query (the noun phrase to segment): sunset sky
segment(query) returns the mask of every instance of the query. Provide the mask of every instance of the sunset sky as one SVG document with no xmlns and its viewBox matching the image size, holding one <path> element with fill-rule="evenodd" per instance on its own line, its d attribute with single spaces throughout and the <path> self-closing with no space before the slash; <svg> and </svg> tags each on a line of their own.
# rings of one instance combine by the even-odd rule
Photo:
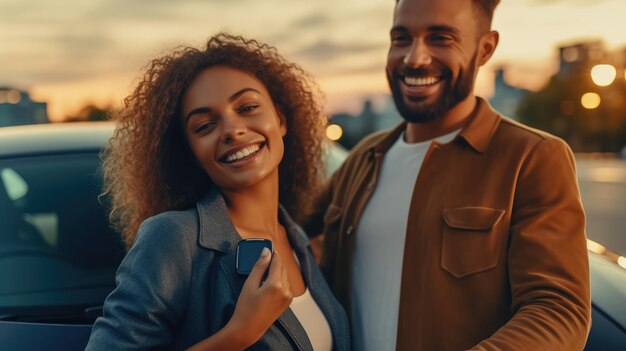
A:
<svg viewBox="0 0 626 351">
<path fill-rule="evenodd" d="M 53 121 L 75 113 L 86 103 L 119 105 L 148 60 L 178 45 L 200 45 L 211 34 L 223 29 L 259 39 L 275 46 L 289 59 L 297 62 L 316 77 L 327 96 L 329 111 L 357 111 L 362 97 L 379 96 L 388 92 L 384 68 L 394 0 L 82 0 L 0 0 L 0 85 L 28 90 L 35 100 L 48 102 L 48 112 Z M 502 0 L 494 19 L 494 28 L 501 33 L 501 42 L 491 62 L 481 71 L 476 92 L 487 97 L 492 93 L 493 69 L 503 64 L 510 68 L 509 82 L 531 89 L 539 88 L 556 68 L 556 46 L 588 39 L 602 39 L 610 50 L 626 50 L 626 0 Z"/>
</svg>

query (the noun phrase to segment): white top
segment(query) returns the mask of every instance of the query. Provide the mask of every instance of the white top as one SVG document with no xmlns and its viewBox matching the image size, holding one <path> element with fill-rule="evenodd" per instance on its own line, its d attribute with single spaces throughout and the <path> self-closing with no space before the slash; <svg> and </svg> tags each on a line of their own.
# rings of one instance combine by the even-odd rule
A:
<svg viewBox="0 0 626 351">
<path fill-rule="evenodd" d="M 310 341 L 314 351 L 332 351 L 332 335 L 328 321 L 307 288 L 306 287 L 303 294 L 293 298 L 290 307 L 293 312 L 306 332 Z M 301 265 L 294 251 L 293 255 L 299 267 Z"/>
<path fill-rule="evenodd" d="M 294 297 L 291 303 L 290 307 L 293 312 L 305 330 L 312 345 L 315 351 L 332 351 L 332 335 L 328 322 L 307 288 L 301 296 Z"/>
<path fill-rule="evenodd" d="M 362 351 L 376 351 L 395 350 L 398 319 L 403 256 L 409 209 L 415 183 L 423 162 L 432 140 L 411 144 L 405 142 L 403 133 L 384 156 L 378 182 L 374 191 L 362 214 L 356 230 L 356 245 L 354 250 L 353 263 L 351 306 L 352 336 L 354 349 Z M 434 139 L 441 143 L 447 143 L 453 140 L 460 130 Z"/>
</svg>

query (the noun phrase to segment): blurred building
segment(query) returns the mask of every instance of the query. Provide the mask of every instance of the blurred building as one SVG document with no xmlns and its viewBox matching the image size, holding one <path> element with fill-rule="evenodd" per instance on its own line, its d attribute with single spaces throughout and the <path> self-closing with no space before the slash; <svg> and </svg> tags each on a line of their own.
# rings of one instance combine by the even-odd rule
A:
<svg viewBox="0 0 626 351">
<path fill-rule="evenodd" d="M 47 106 L 46 102 L 36 102 L 32 100 L 27 92 L 8 87 L 0 87 L 0 127 L 5 126 L 48 123 Z"/>
<path fill-rule="evenodd" d="M 379 113 L 380 117 L 377 121 L 377 125 L 378 130 L 389 129 L 393 128 L 403 121 L 403 119 L 398 112 L 394 102 L 393 98 L 390 94 L 387 98 L 384 106 Z"/>
<path fill-rule="evenodd" d="M 610 55 L 606 50 L 602 41 L 596 40 L 591 40 L 572 44 L 559 47 L 559 70 L 557 74 L 563 76 L 571 74 L 582 66 L 586 66 L 602 60 L 606 60 Z"/>
<path fill-rule="evenodd" d="M 363 106 L 361 112 L 356 115 L 344 113 L 335 114 L 331 116 L 331 123 L 340 126 L 342 131 L 341 137 L 336 141 L 343 146 L 349 149 L 355 145 L 365 136 L 371 133 L 380 130 L 389 129 L 399 124 L 402 120 L 395 108 L 392 97 L 388 95 L 387 100 L 384 108 L 379 111 L 376 111 L 371 100 L 367 99 L 363 102 Z"/>
<path fill-rule="evenodd" d="M 496 70 L 494 95 L 489 100 L 490 104 L 494 107 L 494 109 L 506 116 L 517 119 L 517 109 L 520 101 L 528 95 L 530 91 L 510 85 L 504 80 L 505 70 L 503 67 Z"/>
<path fill-rule="evenodd" d="M 559 47 L 559 70 L 557 73 L 558 76 L 565 76 L 578 73 L 583 72 L 585 78 L 589 78 L 589 70 L 594 66 L 598 64 L 608 64 L 614 66 L 617 71 L 617 75 L 616 79 L 619 80 L 626 77 L 626 46 L 620 50 L 611 51 L 607 49 L 602 41 L 598 40 L 589 40 Z"/>
</svg>

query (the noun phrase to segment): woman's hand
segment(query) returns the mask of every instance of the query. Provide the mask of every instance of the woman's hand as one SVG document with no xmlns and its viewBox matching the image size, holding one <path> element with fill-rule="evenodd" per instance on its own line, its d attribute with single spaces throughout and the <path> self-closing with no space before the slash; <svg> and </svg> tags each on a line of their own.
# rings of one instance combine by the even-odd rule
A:
<svg viewBox="0 0 626 351">
<path fill-rule="evenodd" d="M 244 284 L 232 317 L 228 323 L 217 333 L 188 349 L 189 351 L 202 350 L 243 350 L 257 342 L 282 313 L 287 309 L 293 298 L 289 284 L 287 271 L 278 253 L 274 253 L 273 257 L 268 249 L 264 248 L 261 255 Z M 267 278 L 264 282 L 263 277 L 269 266 L 269 272 Z"/>
<path fill-rule="evenodd" d="M 293 298 L 290 288 L 287 271 L 278 252 L 274 253 L 273 257 L 268 249 L 264 248 L 261 255 L 244 284 L 232 317 L 226 327 L 239 331 L 237 334 L 250 345 L 254 344 L 289 306 Z M 262 281 L 267 268 L 269 264 L 269 272 L 266 280 Z"/>
</svg>

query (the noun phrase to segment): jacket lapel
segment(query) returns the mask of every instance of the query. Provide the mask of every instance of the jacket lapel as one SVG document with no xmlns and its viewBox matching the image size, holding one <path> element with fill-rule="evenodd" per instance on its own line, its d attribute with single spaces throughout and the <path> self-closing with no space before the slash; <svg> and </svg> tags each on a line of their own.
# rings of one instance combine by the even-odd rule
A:
<svg viewBox="0 0 626 351">
<path fill-rule="evenodd" d="M 227 279 L 234 295 L 236 300 L 240 294 L 246 278 L 238 274 L 235 269 L 236 265 L 235 252 L 237 244 L 242 238 L 237 232 L 230 218 L 223 196 L 217 188 L 212 188 L 196 205 L 199 218 L 199 231 L 198 244 L 202 247 L 211 250 L 217 251 L 221 253 L 219 261 L 220 268 Z"/>
<path fill-rule="evenodd" d="M 234 254 L 237 244 L 242 238 L 237 232 L 230 218 L 223 196 L 214 186 L 196 205 L 199 218 L 199 245 L 205 248 L 222 252 Z"/>
</svg>

